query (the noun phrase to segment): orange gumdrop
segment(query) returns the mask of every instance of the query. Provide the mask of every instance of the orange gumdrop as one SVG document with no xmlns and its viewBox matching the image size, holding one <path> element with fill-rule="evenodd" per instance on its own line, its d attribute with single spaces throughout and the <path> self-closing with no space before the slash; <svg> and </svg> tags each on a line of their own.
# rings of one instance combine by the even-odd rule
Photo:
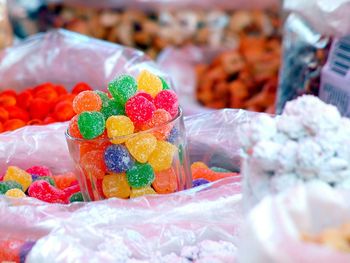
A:
<svg viewBox="0 0 350 263">
<path fill-rule="evenodd" d="M 94 151 L 90 151 L 85 154 L 81 156 L 80 163 L 84 172 L 84 173 L 87 178 L 91 178 L 93 177 L 98 179 L 102 179 L 104 176 L 106 172 L 106 166 L 104 160 L 104 151 L 98 150 Z"/>
<path fill-rule="evenodd" d="M 26 110 L 29 106 L 33 98 L 33 96 L 31 92 L 27 90 L 22 92 L 17 96 L 17 106 L 22 108 Z"/>
<path fill-rule="evenodd" d="M 191 170 L 193 169 L 200 168 L 204 168 L 209 169 L 209 167 L 203 162 L 198 161 L 200 162 L 195 162 L 191 164 Z"/>
<path fill-rule="evenodd" d="M 58 94 L 53 86 L 45 86 L 45 87 L 36 92 L 34 97 L 37 98 L 41 98 L 50 103 L 52 103 L 58 98 Z"/>
<path fill-rule="evenodd" d="M 78 115 L 77 115 L 73 117 L 69 123 L 68 130 L 68 132 L 71 137 L 78 138 L 83 138 L 79 130 L 77 121 L 78 119 Z"/>
<path fill-rule="evenodd" d="M 54 114 L 55 118 L 59 121 L 67 121 L 71 119 L 75 114 L 72 105 L 72 103 L 68 101 L 62 101 L 58 103 L 57 103 L 54 109 Z"/>
<path fill-rule="evenodd" d="M 52 177 L 54 180 L 57 188 L 61 189 L 62 190 L 66 188 L 71 186 L 73 182 L 75 182 L 77 179 L 74 173 L 70 172 L 62 174 L 53 176 Z"/>
<path fill-rule="evenodd" d="M 0 106 L 12 106 L 16 105 L 16 97 L 12 95 L 8 95 L 7 94 L 3 95 L 0 95 Z"/>
<path fill-rule="evenodd" d="M 27 124 L 22 120 L 18 119 L 13 119 L 6 121 L 4 124 L 4 131 L 10 131 L 15 130 L 19 128 L 23 127 Z"/>
<path fill-rule="evenodd" d="M 173 125 L 171 124 L 165 124 L 168 123 L 172 118 L 171 116 L 166 110 L 162 109 L 157 109 L 154 113 L 153 117 L 147 123 L 142 126 L 141 130 L 146 130 L 150 129 L 155 128 L 153 132 L 151 133 L 159 140 L 165 140 L 168 136 L 171 130 Z"/>
<path fill-rule="evenodd" d="M 87 83 L 81 82 L 79 83 L 77 83 L 72 90 L 73 95 L 74 94 L 78 94 L 83 91 L 91 91 L 92 89 Z"/>
<path fill-rule="evenodd" d="M 191 169 L 192 175 L 193 180 L 202 178 L 212 182 L 215 181 L 225 178 L 238 175 L 237 173 L 229 172 L 216 172 L 211 170 L 207 168 L 197 167 L 198 168 Z"/>
<path fill-rule="evenodd" d="M 30 118 L 28 112 L 19 107 L 15 106 L 8 106 L 4 108 L 8 111 L 9 115 L 9 119 L 20 119 L 24 121 L 24 122 L 28 122 Z"/>
<path fill-rule="evenodd" d="M 3 122 L 7 121 L 9 118 L 9 114 L 7 110 L 5 108 L 1 107 L 0 108 L 0 121 Z"/>
<path fill-rule="evenodd" d="M 156 192 L 160 194 L 166 194 L 175 192 L 177 189 L 177 178 L 173 168 L 169 168 L 171 169 L 164 170 L 160 172 L 156 172 L 155 175 L 155 179 L 152 184 L 153 187 Z"/>
<path fill-rule="evenodd" d="M 63 85 L 56 85 L 54 86 L 55 90 L 59 96 L 64 95 L 68 93 L 66 89 Z"/>
<path fill-rule="evenodd" d="M 99 140 L 97 137 L 96 140 L 92 141 L 85 141 L 80 143 L 79 148 L 80 155 L 81 157 L 85 155 L 87 153 L 91 151 L 97 151 L 95 150 L 104 151 L 112 143 L 108 140 L 104 140 L 100 141 Z"/>
<path fill-rule="evenodd" d="M 49 102 L 41 98 L 36 98 L 32 100 L 30 104 L 29 109 L 30 114 L 33 119 L 44 119 L 49 114 L 51 107 Z"/>
<path fill-rule="evenodd" d="M 85 111 L 100 111 L 100 110 L 102 106 L 102 101 L 99 95 L 96 93 L 92 91 L 83 91 L 76 96 L 73 102 L 73 108 L 76 114 L 79 114 Z"/>
</svg>

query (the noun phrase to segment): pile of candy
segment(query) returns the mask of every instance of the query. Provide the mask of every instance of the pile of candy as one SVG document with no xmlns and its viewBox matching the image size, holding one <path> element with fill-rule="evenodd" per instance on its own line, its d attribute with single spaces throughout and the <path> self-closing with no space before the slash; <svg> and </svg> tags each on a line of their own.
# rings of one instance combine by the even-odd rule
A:
<svg viewBox="0 0 350 263">
<path fill-rule="evenodd" d="M 19 239 L 11 239 L 7 238 L 3 240 L 0 239 L 0 262 L 7 262 L 24 263 L 28 254 L 29 253 L 36 242 L 34 241 L 26 241 Z"/>
<path fill-rule="evenodd" d="M 225 178 L 233 176 L 238 176 L 239 174 L 230 171 L 219 167 L 211 167 L 209 168 L 205 163 L 201 162 L 193 162 L 191 166 L 191 170 L 193 181 L 193 187 L 195 187 L 215 181 Z"/>
<path fill-rule="evenodd" d="M 350 120 L 341 116 L 336 107 L 325 103 L 311 95 L 305 95 L 287 103 L 282 115 L 276 118 L 265 115 L 261 115 L 250 124 L 242 129 L 242 144 L 245 154 L 242 171 L 247 184 L 252 192 L 250 196 L 254 196 L 260 199 L 268 193 L 278 192 L 302 182 L 317 180 L 325 182 L 334 187 L 341 187 L 350 188 L 350 149 L 348 145 L 350 141 Z"/>
<path fill-rule="evenodd" d="M 210 65 L 204 64 L 200 64 L 196 66 L 197 82 L 197 98 L 200 103 L 207 107 L 214 108 L 240 108 L 255 111 L 273 113 L 278 82 L 278 74 L 280 63 L 280 55 L 281 43 L 279 38 L 268 39 L 263 37 L 247 37 L 240 40 L 240 45 L 238 49 L 224 52 L 218 55 Z"/>
<path fill-rule="evenodd" d="M 28 88 L 18 93 L 13 90 L 5 90 L 0 93 L 0 132 L 7 131 L 11 131 L 22 127 L 26 125 L 36 125 L 47 124 L 55 122 L 61 122 L 70 120 L 74 115 L 72 104 L 73 100 L 78 93 L 85 90 L 92 90 L 86 83 L 80 83 L 76 84 L 71 93 L 67 92 L 66 88 L 61 85 L 57 85 L 50 83 L 45 83 L 32 88 Z"/>
<path fill-rule="evenodd" d="M 65 204 L 79 201 L 83 201 L 83 199 L 78 182 L 75 175 L 71 172 L 58 175 L 52 175 L 51 171 L 46 166 L 34 166 L 26 170 L 23 170 L 14 166 L 9 166 L 5 174 L 0 181 L 0 194 L 10 197 L 17 198 L 21 198 L 27 196 L 39 199 L 40 200 L 51 203 L 60 203 Z"/>
<path fill-rule="evenodd" d="M 68 139 L 68 143 L 79 147 L 78 155 L 79 164 L 85 174 L 84 178 L 89 189 L 89 194 L 93 197 L 94 185 L 98 193 L 99 199 L 114 197 L 125 198 L 141 196 L 145 194 L 166 193 L 171 193 L 178 190 L 177 167 L 172 167 L 173 159 L 177 158 L 178 152 L 180 161 L 183 155 L 181 144 L 179 148 L 175 145 L 179 137 L 179 129 L 171 122 L 179 116 L 177 95 L 171 90 L 163 79 L 145 70 L 139 74 L 137 80 L 128 75 L 123 75 L 109 83 L 108 89 L 112 97 L 103 92 L 84 91 L 73 100 L 73 108 L 76 114 L 69 124 L 68 133 L 72 140 Z"/>
<path fill-rule="evenodd" d="M 62 27 L 75 32 L 137 48 L 142 50 L 152 57 L 156 57 L 160 51 L 169 46 L 181 46 L 189 44 L 215 47 L 232 46 L 241 35 L 257 35 L 270 37 L 279 33 L 281 22 L 277 12 L 273 11 L 231 11 L 190 9 L 191 8 L 168 11 L 161 11 L 151 12 L 132 9 L 102 9 L 70 5 L 53 3 L 55 4 L 48 5 L 47 9 L 43 8 L 39 14 L 42 30 L 48 29 L 48 24 L 52 27 L 58 28 Z"/>
</svg>

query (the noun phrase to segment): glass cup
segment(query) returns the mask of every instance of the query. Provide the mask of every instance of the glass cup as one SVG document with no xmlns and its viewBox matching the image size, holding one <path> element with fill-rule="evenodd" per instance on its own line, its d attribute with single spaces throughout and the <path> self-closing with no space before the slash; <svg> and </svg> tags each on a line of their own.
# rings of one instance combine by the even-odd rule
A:
<svg viewBox="0 0 350 263">
<path fill-rule="evenodd" d="M 115 197 L 124 199 L 136 197 L 148 194 L 164 194 L 171 193 L 190 188 L 192 185 L 192 179 L 190 169 L 182 110 L 179 108 L 178 115 L 168 122 L 150 129 L 134 133 L 130 135 L 112 138 L 108 138 L 106 134 L 91 140 L 76 138 L 69 135 L 68 130 L 66 132 L 66 138 L 70 154 L 76 165 L 76 172 L 80 185 L 82 194 L 85 201 L 92 201 Z"/>
</svg>

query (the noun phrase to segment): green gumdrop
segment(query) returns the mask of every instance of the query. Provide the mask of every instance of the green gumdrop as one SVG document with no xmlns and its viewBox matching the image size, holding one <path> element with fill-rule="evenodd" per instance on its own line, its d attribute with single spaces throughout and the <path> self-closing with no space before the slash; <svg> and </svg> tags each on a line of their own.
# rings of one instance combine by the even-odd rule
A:
<svg viewBox="0 0 350 263">
<path fill-rule="evenodd" d="M 109 102 L 110 98 L 109 98 L 107 93 L 100 91 L 95 91 L 95 93 L 99 95 L 102 101 L 102 107 L 107 106 L 108 102 Z"/>
<path fill-rule="evenodd" d="M 130 97 L 131 97 L 136 93 L 137 89 L 137 83 L 135 79 L 131 76 L 127 75 L 122 75 L 108 84 L 108 90 L 109 90 L 111 94 L 119 104 L 124 105 Z"/>
<path fill-rule="evenodd" d="M 162 89 L 165 90 L 169 90 L 170 88 L 168 84 L 164 79 L 165 78 L 163 78 L 159 76 L 160 79 L 162 83 Z"/>
<path fill-rule="evenodd" d="M 5 194 L 8 190 L 12 189 L 17 188 L 23 191 L 23 190 L 22 186 L 18 183 L 14 181 L 2 181 L 4 182 L 0 182 L 0 194 Z"/>
<path fill-rule="evenodd" d="M 83 112 L 79 115 L 78 120 L 78 127 L 81 134 L 85 139 L 93 139 L 104 133 L 105 128 L 105 121 L 104 116 L 102 113 L 98 112 Z"/>
<path fill-rule="evenodd" d="M 120 105 L 115 99 L 109 99 L 109 100 L 106 104 L 102 106 L 101 112 L 104 116 L 105 120 L 107 120 L 110 116 L 119 115 L 125 115 L 125 111 L 124 106 Z"/>
<path fill-rule="evenodd" d="M 211 170 L 215 172 L 220 172 L 218 173 L 222 172 L 223 173 L 230 172 L 232 171 L 219 167 L 210 167 Z"/>
<path fill-rule="evenodd" d="M 69 202 L 71 203 L 76 202 L 82 202 L 84 201 L 83 196 L 81 192 L 78 192 L 74 194 L 69 198 Z"/>
<path fill-rule="evenodd" d="M 155 178 L 154 172 L 152 167 L 150 166 L 152 165 L 146 164 L 136 163 L 131 169 L 126 172 L 127 180 L 130 186 L 135 188 L 139 188 L 151 185 Z"/>
<path fill-rule="evenodd" d="M 41 176 L 37 177 L 34 181 L 40 180 L 44 180 L 46 181 L 51 185 L 55 187 L 56 187 L 56 186 L 55 182 L 53 178 L 49 176 Z"/>
</svg>

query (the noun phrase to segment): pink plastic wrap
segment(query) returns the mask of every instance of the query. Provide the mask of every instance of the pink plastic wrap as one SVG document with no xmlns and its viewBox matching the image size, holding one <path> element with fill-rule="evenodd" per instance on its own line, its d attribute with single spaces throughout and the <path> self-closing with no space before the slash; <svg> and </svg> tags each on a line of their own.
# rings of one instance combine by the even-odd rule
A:
<svg viewBox="0 0 350 263">
<path fill-rule="evenodd" d="M 325 246 L 305 242 L 301 240 L 301 234 L 308 234 L 315 235 L 328 228 L 333 228 L 345 223 L 349 223 L 350 219 L 349 192 L 335 189 L 321 182 L 313 182 L 306 185 L 301 185 L 275 196 L 268 196 L 251 211 L 246 221 L 238 254 L 241 263 L 250 263 L 301 262 L 305 263 L 318 262 L 322 263 L 331 262 L 343 263 L 350 262 L 350 255 L 342 253 Z"/>
</svg>

